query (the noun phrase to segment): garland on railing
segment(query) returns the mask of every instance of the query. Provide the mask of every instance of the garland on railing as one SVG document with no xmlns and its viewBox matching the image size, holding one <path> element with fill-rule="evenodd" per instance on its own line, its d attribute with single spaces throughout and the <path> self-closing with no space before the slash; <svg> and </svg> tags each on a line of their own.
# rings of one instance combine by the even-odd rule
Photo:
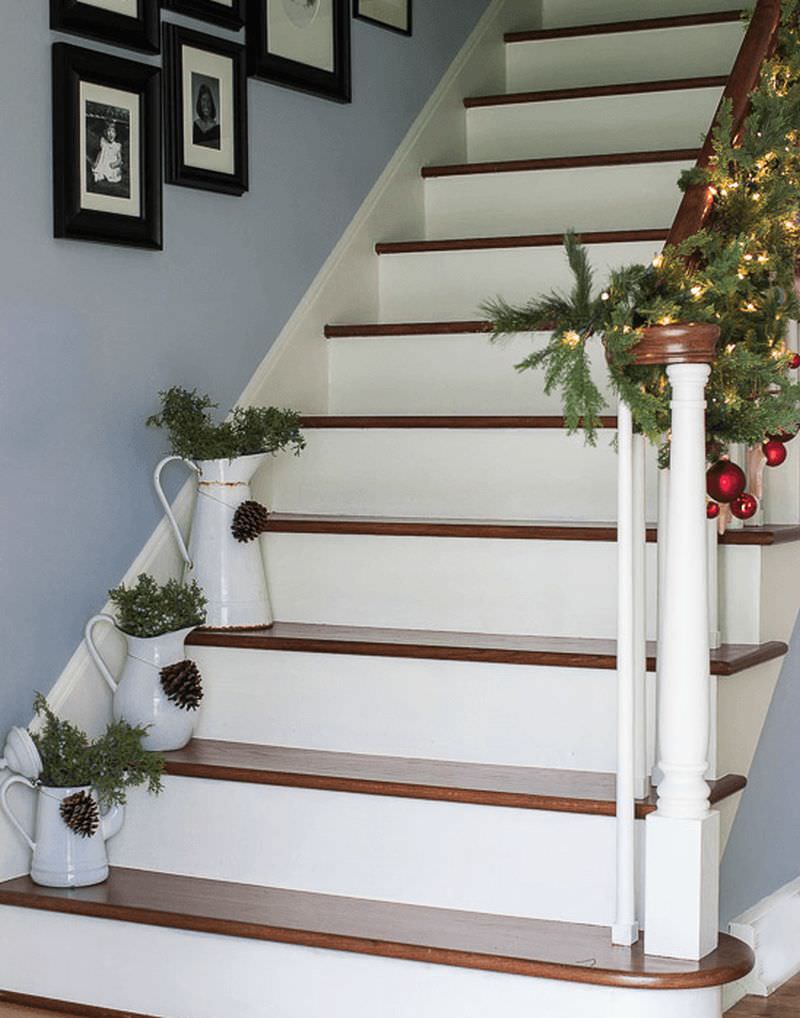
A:
<svg viewBox="0 0 800 1018">
<path fill-rule="evenodd" d="M 645 326 L 678 322 L 716 323 L 722 333 L 708 388 L 707 426 L 710 461 L 721 458 L 731 443 L 760 444 L 772 436 L 792 436 L 800 427 L 800 386 L 790 373 L 800 366 L 800 357 L 785 346 L 788 321 L 800 317 L 800 302 L 793 291 L 800 240 L 800 0 L 783 0 L 776 54 L 764 63 L 744 132 L 732 140 L 730 103 L 723 103 L 714 134 L 714 151 L 709 168 L 684 172 L 679 186 L 702 184 L 712 187 L 713 205 L 705 227 L 676 247 L 668 247 L 649 265 L 634 265 L 614 271 L 601 291 L 595 292 L 586 252 L 572 231 L 565 236 L 565 249 L 575 282 L 571 294 L 552 293 L 516 307 L 499 298 L 481 306 L 493 327 L 493 339 L 507 333 L 551 331 L 550 341 L 517 364 L 518 369 L 544 368 L 546 391 L 561 390 L 567 427 L 572 431 L 582 429 L 593 444 L 605 400 L 591 374 L 587 345 L 594 335 L 603 337 L 613 389 L 631 408 L 636 428 L 657 445 L 668 432 L 670 388 L 664 367 L 636 366 L 631 352 Z"/>
</svg>

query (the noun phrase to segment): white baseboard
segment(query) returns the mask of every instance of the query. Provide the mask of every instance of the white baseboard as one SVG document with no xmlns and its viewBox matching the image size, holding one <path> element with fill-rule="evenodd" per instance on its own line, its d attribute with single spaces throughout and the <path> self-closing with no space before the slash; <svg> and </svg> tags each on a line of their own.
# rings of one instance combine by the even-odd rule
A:
<svg viewBox="0 0 800 1018">
<path fill-rule="evenodd" d="M 800 971 L 800 876 L 730 922 L 728 932 L 750 945 L 756 956 L 755 966 L 749 975 L 731 987 L 739 995 L 729 1002 L 728 1007 L 746 995 L 768 996 Z"/>
</svg>

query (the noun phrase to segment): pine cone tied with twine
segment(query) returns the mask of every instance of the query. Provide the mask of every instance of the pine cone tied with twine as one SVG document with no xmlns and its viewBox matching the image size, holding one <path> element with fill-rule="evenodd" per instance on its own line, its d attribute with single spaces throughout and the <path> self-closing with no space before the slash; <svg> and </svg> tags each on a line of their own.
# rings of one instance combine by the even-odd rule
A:
<svg viewBox="0 0 800 1018">
<path fill-rule="evenodd" d="M 266 507 L 253 500 L 246 500 L 239 506 L 235 512 L 231 527 L 232 536 L 240 543 L 248 543 L 258 538 L 265 528 L 269 517 L 269 512 Z"/>
<path fill-rule="evenodd" d="M 203 693 L 201 675 L 196 663 L 191 660 L 187 659 L 160 669 L 161 685 L 168 699 L 182 709 L 189 710 L 196 710 L 202 701 Z"/>
<path fill-rule="evenodd" d="M 67 827 L 79 836 L 86 838 L 92 837 L 99 828 L 100 820 L 99 810 L 95 800 L 88 792 L 82 791 L 68 796 L 63 799 L 60 806 L 60 814 Z"/>
</svg>

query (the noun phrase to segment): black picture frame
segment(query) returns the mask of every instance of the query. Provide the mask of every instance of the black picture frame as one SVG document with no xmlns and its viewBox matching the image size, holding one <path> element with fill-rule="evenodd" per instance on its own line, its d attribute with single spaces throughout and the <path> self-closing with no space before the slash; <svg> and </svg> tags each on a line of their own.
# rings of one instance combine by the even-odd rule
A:
<svg viewBox="0 0 800 1018">
<path fill-rule="evenodd" d="M 407 28 L 401 28 L 372 16 L 362 13 L 362 6 L 365 0 L 353 0 L 353 17 L 357 19 L 393 32 L 402 35 L 410 37 L 413 33 L 413 0 L 405 0 L 407 13 Z"/>
<path fill-rule="evenodd" d="M 271 3 L 278 3 L 282 0 L 248 0 L 247 11 L 247 38 L 248 72 L 250 76 L 276 84 L 341 103 L 351 103 L 351 61 L 349 0 L 330 0 L 333 14 L 332 20 L 334 68 L 331 72 L 270 52 L 268 33 L 268 8 Z"/>
<path fill-rule="evenodd" d="M 50 26 L 52 30 L 73 34 L 127 48 L 149 53 L 158 53 L 160 47 L 159 0 L 137 0 L 137 16 L 133 17 L 101 8 L 92 3 L 81 0 L 50 0 Z"/>
<path fill-rule="evenodd" d="M 246 58 L 244 45 L 214 36 L 203 34 L 171 24 L 164 24 L 163 28 L 164 72 L 165 179 L 168 183 L 234 195 L 242 195 L 248 188 L 248 130 Z M 210 53 L 231 63 L 231 88 L 233 111 L 232 173 L 200 167 L 187 162 L 184 131 L 187 98 L 184 94 L 183 56 L 182 51 L 184 46 Z"/>
<path fill-rule="evenodd" d="M 87 240 L 161 250 L 162 246 L 161 72 L 158 67 L 61 43 L 52 46 L 54 237 Z M 90 115 L 100 117 L 100 113 L 90 113 L 90 106 L 103 107 L 102 100 L 86 100 L 85 109 L 81 96 L 84 85 L 87 91 L 109 89 L 131 96 L 129 130 L 133 129 L 135 115 L 136 137 L 127 139 L 128 165 L 128 195 L 124 175 L 118 187 L 121 194 L 108 194 L 114 183 L 103 194 L 90 192 L 90 188 L 97 189 L 98 180 L 87 156 L 90 137 L 97 138 L 87 127 Z M 91 202 L 112 205 L 135 198 L 138 211 L 124 214 L 106 207 L 91 207 Z M 125 157 L 125 147 L 117 150 Z M 124 146 L 124 135 L 118 143 Z M 137 172 L 134 181 L 134 162 Z"/>
<path fill-rule="evenodd" d="M 246 0 L 232 0 L 230 8 L 212 0 L 161 0 L 164 8 L 201 20 L 207 21 L 234 30 L 238 30 L 242 28 L 245 22 L 245 10 Z"/>
</svg>

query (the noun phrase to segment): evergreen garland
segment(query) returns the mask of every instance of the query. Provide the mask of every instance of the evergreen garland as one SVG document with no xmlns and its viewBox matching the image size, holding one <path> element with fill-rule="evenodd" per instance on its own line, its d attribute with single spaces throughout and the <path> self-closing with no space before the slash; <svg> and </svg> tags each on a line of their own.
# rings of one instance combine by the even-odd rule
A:
<svg viewBox="0 0 800 1018">
<path fill-rule="evenodd" d="M 744 132 L 732 141 L 731 103 L 723 103 L 713 136 L 713 155 L 708 168 L 684 172 L 679 186 L 701 185 L 712 187 L 713 205 L 704 228 L 676 247 L 667 248 L 648 265 L 634 265 L 612 272 L 602 292 L 595 293 L 587 255 L 573 231 L 565 235 L 565 249 L 575 282 L 570 295 L 552 293 L 515 307 L 498 298 L 481 306 L 493 327 L 493 340 L 507 333 L 551 331 L 549 342 L 517 364 L 518 370 L 544 367 L 546 392 L 561 389 L 566 423 L 571 432 L 583 428 L 589 443 L 595 443 L 599 415 L 606 403 L 590 372 L 587 344 L 594 335 L 603 337 L 613 391 L 630 406 L 636 428 L 657 444 L 669 430 L 671 389 L 663 366 L 635 366 L 631 352 L 645 326 L 678 322 L 712 322 L 721 328 L 720 344 L 707 390 L 707 430 L 712 458 L 720 456 L 731 443 L 760 444 L 768 434 L 797 431 L 800 424 L 800 387 L 791 373 L 795 358 L 784 342 L 789 320 L 800 318 L 800 304 L 793 290 L 800 240 L 800 0 L 784 0 L 776 54 L 764 63 Z"/>
<path fill-rule="evenodd" d="M 195 579 L 189 585 L 172 578 L 161 587 L 152 576 L 143 573 L 138 576 L 136 584 L 128 589 L 122 584 L 108 592 L 109 599 L 115 607 L 118 627 L 129 636 L 149 638 L 183 629 L 202 625 L 206 617 L 206 597 Z"/>
</svg>

